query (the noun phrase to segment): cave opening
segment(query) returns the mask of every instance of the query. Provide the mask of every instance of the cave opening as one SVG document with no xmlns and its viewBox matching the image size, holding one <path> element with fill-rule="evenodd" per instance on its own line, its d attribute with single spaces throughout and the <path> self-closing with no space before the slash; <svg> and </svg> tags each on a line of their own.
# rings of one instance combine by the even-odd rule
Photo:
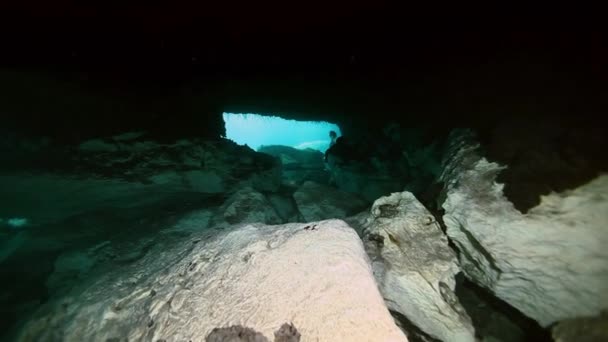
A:
<svg viewBox="0 0 608 342">
<path fill-rule="evenodd" d="M 264 146 L 280 145 L 291 147 L 298 149 L 312 149 L 324 152 L 329 146 L 330 142 L 329 131 L 335 131 L 339 137 L 341 135 L 341 131 L 338 125 L 324 121 L 303 121 L 289 120 L 273 115 L 267 115 L 248 113 L 231 113 L 223 112 L 223 118 L 225 123 L 226 133 L 226 138 L 231 140 L 241 145 L 247 145 L 251 148 L 257 151 Z"/>
</svg>

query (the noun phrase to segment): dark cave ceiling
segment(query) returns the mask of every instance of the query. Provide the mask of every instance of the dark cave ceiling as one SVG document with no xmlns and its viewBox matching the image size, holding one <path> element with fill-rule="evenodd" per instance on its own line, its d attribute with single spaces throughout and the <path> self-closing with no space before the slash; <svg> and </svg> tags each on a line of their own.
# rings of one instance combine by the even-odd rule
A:
<svg viewBox="0 0 608 342">
<path fill-rule="evenodd" d="M 170 5 L 114 2 L 79 4 L 70 1 L 48 2 L 34 0 L 2 4 L 1 19 L 3 46 L 0 73 L 2 105 L 7 125 L 26 127 L 37 134 L 72 135 L 74 139 L 138 128 L 181 134 L 216 135 L 221 128 L 219 117 L 221 111 L 275 113 L 298 119 L 327 119 L 355 129 L 394 120 L 410 125 L 445 122 L 446 126 L 469 125 L 505 115 L 544 115 L 592 113 L 605 108 L 604 83 L 607 74 L 608 46 L 603 32 L 563 26 L 561 19 L 532 26 L 538 16 L 518 17 L 517 26 L 504 8 L 474 8 L 488 11 L 483 15 L 462 7 L 436 9 L 419 5 L 399 9 L 380 2 L 337 2 L 330 5 L 311 2 L 295 8 L 276 2 L 265 5 L 175 2 Z M 569 24 L 577 26 L 573 16 Z"/>
</svg>

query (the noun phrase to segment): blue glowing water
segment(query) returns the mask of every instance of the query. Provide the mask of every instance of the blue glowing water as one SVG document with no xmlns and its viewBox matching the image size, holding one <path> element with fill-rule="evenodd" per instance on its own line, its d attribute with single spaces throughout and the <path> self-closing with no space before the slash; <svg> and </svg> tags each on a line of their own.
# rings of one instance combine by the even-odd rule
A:
<svg viewBox="0 0 608 342">
<path fill-rule="evenodd" d="M 312 148 L 324 152 L 330 145 L 329 131 L 335 131 L 340 137 L 341 133 L 337 125 L 326 122 L 300 121 L 288 120 L 274 116 L 264 116 L 256 114 L 245 114 L 223 113 L 226 131 L 226 138 L 234 141 L 239 144 L 248 146 L 256 150 L 265 145 L 280 145 L 289 146 L 300 149 Z"/>
</svg>

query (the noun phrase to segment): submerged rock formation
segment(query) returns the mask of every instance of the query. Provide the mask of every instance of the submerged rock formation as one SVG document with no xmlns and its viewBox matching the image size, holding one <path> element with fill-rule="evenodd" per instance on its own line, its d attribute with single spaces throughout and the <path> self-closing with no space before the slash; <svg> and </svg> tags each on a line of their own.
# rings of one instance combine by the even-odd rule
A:
<svg viewBox="0 0 608 342">
<path fill-rule="evenodd" d="M 269 154 L 279 159 L 282 165 L 282 183 L 288 186 L 295 187 L 302 185 L 306 181 L 313 181 L 322 184 L 328 184 L 330 176 L 328 169 L 326 170 L 323 160 L 323 154 L 317 150 L 309 149 L 297 149 L 292 147 L 272 145 L 273 146 L 263 146 L 258 149 L 258 152 Z"/>
<path fill-rule="evenodd" d="M 555 342 L 597 342 L 608 341 L 608 312 L 602 312 L 599 316 L 570 319 L 558 322 L 552 329 L 552 336 Z"/>
<path fill-rule="evenodd" d="M 330 220 L 305 224 L 288 224 L 279 226 L 247 225 L 221 232 L 202 232 L 180 242 L 156 247 L 144 257 L 134 263 L 107 272 L 79 286 L 65 296 L 51 300 L 24 327 L 18 341 L 43 340 L 67 340 L 90 341 L 103 340 L 202 341 L 214 329 L 238 324 L 252 329 L 264 336 L 273 336 L 278 326 L 291 321 L 304 341 L 408 341 L 392 320 L 374 280 L 369 260 L 355 231 L 342 221 Z"/>
<path fill-rule="evenodd" d="M 503 195 L 503 185 L 496 183 L 496 177 L 505 167 L 488 161 L 480 155 L 479 147 L 468 133 L 460 132 L 452 135 L 444 164 L 444 172 L 441 178 L 445 185 L 442 208 L 446 211 L 443 217 L 450 238 L 458 248 L 462 267 L 467 277 L 490 291 L 545 327 L 557 321 L 573 317 L 596 315 L 608 306 L 608 233 L 606 223 L 608 219 L 608 175 L 603 175 L 578 188 L 542 197 L 540 204 L 523 214 Z"/>
<path fill-rule="evenodd" d="M 383 197 L 375 201 L 364 227 L 363 237 L 366 249 L 371 258 L 375 276 L 379 284 L 381 292 L 390 309 L 401 314 L 427 334 L 444 341 L 475 341 L 474 329 L 470 319 L 454 294 L 455 284 L 454 275 L 460 271 L 455 253 L 448 245 L 448 241 L 435 219 L 421 203 L 410 192 L 402 192 Z"/>
<path fill-rule="evenodd" d="M 260 333 L 252 329 L 237 325 L 235 326 L 220 328 L 216 328 L 206 337 L 205 342 L 269 342 L 269 339 Z M 293 325 L 285 323 L 273 334 L 275 335 L 274 342 L 299 342 L 301 335 Z"/>
<path fill-rule="evenodd" d="M 97 139 L 83 142 L 76 151 L 72 151 L 74 161 L 78 166 L 80 172 L 86 172 L 94 175 L 157 184 L 168 185 L 178 188 L 207 193 L 216 193 L 228 191 L 236 186 L 249 185 L 260 191 L 276 191 L 281 183 L 281 165 L 278 159 L 266 154 L 258 153 L 245 146 L 241 146 L 229 140 L 205 141 L 195 140 L 179 140 L 171 144 L 166 143 L 162 144 L 151 140 L 146 140 L 144 133 L 132 136 L 125 134 L 105 139 Z M 121 139 L 124 135 L 132 138 L 128 140 Z"/>
<path fill-rule="evenodd" d="M 241 223 L 254 223 L 277 224 L 282 223 L 282 220 L 269 201 L 264 195 L 251 187 L 247 186 L 240 189 L 228 198 L 225 202 L 219 209 L 219 214 L 214 217 L 212 221 L 212 225 L 218 227 L 226 227 Z"/>
<path fill-rule="evenodd" d="M 345 218 L 358 212 L 367 207 L 367 202 L 361 199 L 355 194 L 349 193 L 327 186 L 310 181 L 307 181 L 295 192 L 293 196 L 300 212 L 305 221 L 313 221 L 331 218 Z"/>
<path fill-rule="evenodd" d="M 360 136 L 340 137 L 334 146 L 327 151 L 327 162 L 332 178 L 331 182 L 341 190 L 357 194 L 371 203 L 378 198 L 397 191 L 409 191 L 417 195 L 426 190 L 440 172 L 441 150 L 441 139 L 423 139 L 424 132 L 428 129 L 404 127 L 394 123 L 386 126 L 382 133 L 378 132 L 374 133 L 368 132 Z"/>
</svg>

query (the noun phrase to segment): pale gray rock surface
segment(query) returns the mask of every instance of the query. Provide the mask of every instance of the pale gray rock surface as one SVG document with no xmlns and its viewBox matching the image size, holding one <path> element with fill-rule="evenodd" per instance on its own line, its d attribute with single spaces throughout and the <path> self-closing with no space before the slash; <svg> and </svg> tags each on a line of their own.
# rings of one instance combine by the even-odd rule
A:
<svg viewBox="0 0 608 342">
<path fill-rule="evenodd" d="M 313 221 L 331 218 L 344 218 L 352 215 L 364 209 L 368 205 L 365 201 L 361 199 L 355 194 L 348 193 L 337 189 L 310 181 L 306 181 L 293 195 L 299 210 L 305 221 Z"/>
<path fill-rule="evenodd" d="M 449 245 L 446 237 L 429 211 L 409 191 L 382 197 L 374 202 L 363 232 L 366 250 L 372 260 L 373 269 L 382 294 L 390 309 L 403 315 L 424 332 L 435 338 L 445 341 L 475 341 L 474 330 L 470 319 L 454 294 L 455 282 L 454 276 L 459 272 L 456 255 Z"/>
<path fill-rule="evenodd" d="M 301 336 L 301 341 L 408 341 L 392 319 L 375 282 L 369 260 L 357 234 L 340 219 L 304 224 L 288 224 L 279 226 L 247 225 L 225 231 L 202 232 L 178 243 L 159 246 L 138 261 L 107 273 L 79 286 L 60 298 L 51 298 L 23 328 L 17 341 L 105 341 L 109 340 L 182 341 L 202 341 L 215 328 L 242 325 L 271 338 L 286 321 L 294 324 Z"/>
<path fill-rule="evenodd" d="M 445 185 L 443 207 L 445 214 L 443 218 L 449 236 L 460 251 L 460 262 L 467 277 L 491 291 L 497 296 L 546 327 L 554 322 L 569 318 L 597 315 L 603 309 L 608 308 L 608 203 L 608 175 L 602 175 L 577 189 L 542 196 L 540 204 L 522 215 L 503 194 L 503 185 L 495 182 L 496 177 L 505 167 L 488 161 L 480 155 L 478 146 L 467 134 L 453 135 L 444 165 L 443 181 Z"/>
</svg>

